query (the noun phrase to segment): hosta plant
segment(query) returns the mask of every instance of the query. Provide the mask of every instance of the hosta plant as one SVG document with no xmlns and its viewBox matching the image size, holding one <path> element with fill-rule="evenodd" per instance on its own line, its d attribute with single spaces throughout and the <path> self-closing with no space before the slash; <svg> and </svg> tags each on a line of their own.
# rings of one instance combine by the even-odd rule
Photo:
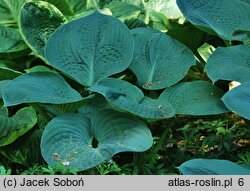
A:
<svg viewBox="0 0 250 191">
<path fill-rule="evenodd" d="M 111 159 L 116 154 L 122 152 L 142 152 L 147 150 L 154 144 L 150 126 L 153 121 L 166 120 L 179 115 L 193 115 L 198 116 L 217 115 L 232 111 L 250 120 L 249 101 L 249 49 L 245 45 L 217 48 L 208 59 L 205 67 L 201 64 L 203 60 L 196 49 L 200 46 L 207 32 L 217 35 L 226 41 L 233 40 L 243 41 L 249 33 L 246 25 L 242 25 L 238 20 L 229 28 L 227 20 L 219 25 L 213 24 L 213 13 L 198 8 L 206 8 L 206 1 L 187 1 L 177 0 L 177 4 L 173 1 L 115 1 L 102 5 L 103 1 L 99 2 L 98 6 L 111 11 L 114 16 L 104 14 L 99 10 L 92 10 L 97 6 L 97 2 L 84 4 L 80 1 L 16 1 L 8 5 L 0 0 L 0 7 L 12 6 L 13 10 L 0 13 L 0 40 L 5 44 L 0 46 L 0 93 L 2 110 L 0 112 L 0 153 L 12 161 L 27 165 L 41 161 L 39 151 L 46 162 L 53 167 L 60 164 L 77 171 L 89 169 Z M 170 30 L 166 34 L 160 31 L 166 31 L 169 24 L 168 19 L 177 19 L 182 16 L 181 11 L 192 24 L 185 25 L 184 31 L 195 31 L 199 38 L 191 46 L 186 39 L 177 39 L 183 35 L 176 34 Z M 215 83 L 219 80 L 237 81 L 243 84 L 227 93 Z M 244 18 L 249 19 L 249 14 L 244 12 L 243 5 L 250 6 L 247 1 L 234 0 L 224 7 L 229 12 L 232 7 L 240 5 L 244 14 Z M 187 74 L 202 65 L 202 76 L 205 72 L 211 81 L 206 76 L 190 81 Z M 200 17 L 199 11 L 205 14 L 208 20 L 203 21 Z M 22 140 L 26 144 L 18 151 L 18 145 Z M 224 17 L 223 12 L 216 12 L 216 18 Z M 130 19 L 138 18 L 135 23 L 130 23 Z M 215 1 L 214 7 L 221 5 L 219 1 Z M 169 13 L 170 8 L 175 10 L 174 14 Z M 196 26 L 204 31 L 197 31 Z M 124 6 L 123 10 L 117 8 Z M 127 22 L 127 27 L 122 21 Z M 32 140 L 35 144 L 31 145 Z"/>
</svg>

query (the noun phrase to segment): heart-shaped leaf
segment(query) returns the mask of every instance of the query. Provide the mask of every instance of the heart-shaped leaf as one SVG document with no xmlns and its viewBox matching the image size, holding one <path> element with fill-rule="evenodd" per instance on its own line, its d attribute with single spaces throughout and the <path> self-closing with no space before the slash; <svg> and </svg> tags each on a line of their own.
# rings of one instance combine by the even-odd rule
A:
<svg viewBox="0 0 250 191">
<path fill-rule="evenodd" d="M 45 44 L 48 39 L 55 29 L 57 29 L 62 23 L 66 21 L 66 19 L 63 15 L 56 7 L 51 4 L 41 1 L 37 1 L 39 2 L 29 2 L 23 5 L 23 6 L 20 13 L 20 30 L 24 40 L 25 40 L 28 46 L 33 50 L 34 54 L 44 59 L 44 50 Z"/>
<path fill-rule="evenodd" d="M 152 90 L 161 89 L 168 87 L 176 83 L 182 79 L 186 74 L 190 67 L 196 63 L 195 58 L 191 51 L 184 45 L 161 32 L 147 28 L 138 28 L 131 30 L 135 40 L 135 46 L 134 57 L 130 66 L 129 67 L 135 74 L 137 78 L 139 83 L 143 88 Z"/>
<path fill-rule="evenodd" d="M 193 159 L 186 162 L 185 162 L 180 166 L 177 168 L 185 175 L 250 175 L 250 170 L 230 161 L 226 160 L 210 159 Z"/>
<path fill-rule="evenodd" d="M 0 25 L 0 43 L 1 41 L 0 50 L 0 58 L 5 58 L 14 57 L 12 58 L 18 57 L 28 52 L 28 48 L 25 43 L 22 39 L 21 35 L 19 33 L 16 29 L 10 28 L 3 26 Z"/>
<path fill-rule="evenodd" d="M 249 62 L 250 58 L 250 48 L 247 47 L 243 45 L 239 45 L 237 46 L 233 46 L 224 48 L 224 47 L 217 48 L 213 54 L 209 57 L 207 62 L 206 67 L 207 74 L 212 81 L 215 82 L 218 80 L 222 80 L 235 81 L 242 83 L 250 81 L 250 66 Z"/>
<path fill-rule="evenodd" d="M 247 33 L 244 31 L 250 31 L 250 2 L 243 0 L 215 0 L 212 2 L 209 0 L 177 0 L 177 4 L 184 15 L 191 23 L 204 30 L 208 32 L 214 32 L 222 38 L 226 40 L 242 40 L 247 37 Z"/>
<path fill-rule="evenodd" d="M 122 22 L 115 18 L 110 16 L 104 15 L 97 11 L 90 15 L 70 22 L 60 27 L 55 31 L 47 42 L 45 50 L 46 50 L 45 55 L 50 65 L 63 72 L 74 79 L 81 84 L 86 86 L 90 86 L 95 82 L 101 79 L 120 72 L 126 69 L 129 65 L 132 59 L 134 46 L 133 38 L 129 30 Z"/>
<path fill-rule="evenodd" d="M 83 170 L 88 169 L 97 165 L 104 161 L 111 159 L 116 153 L 128 151 L 141 152 L 150 148 L 152 144 L 152 137 L 150 132 L 144 123 L 133 117 L 111 110 L 100 110 L 91 119 L 84 117 L 80 114 L 70 114 L 54 118 L 46 127 L 42 137 L 41 145 L 42 155 L 49 165 L 53 167 L 59 162 L 72 169 Z M 98 141 L 98 145 L 92 145 L 93 138 Z"/>
<path fill-rule="evenodd" d="M 0 0 L 0 25 L 10 26 L 12 27 L 16 27 L 18 22 L 18 15 L 22 6 L 26 1 L 27 0 Z"/>
<path fill-rule="evenodd" d="M 70 103 L 79 101 L 83 99 L 79 93 L 68 85 L 64 78 L 57 74 L 53 72 L 31 72 L 33 73 L 28 73 L 20 76 L 9 82 L 7 86 L 4 87 L 2 91 L 4 103 L 5 106 L 10 106 L 17 105 L 23 103 L 36 103 L 34 102 L 43 103 L 59 104 L 66 103 Z"/>
<path fill-rule="evenodd" d="M 221 98 L 224 92 L 212 84 L 205 81 L 195 81 L 191 82 L 187 82 L 181 83 L 166 89 L 160 96 L 160 99 L 166 99 L 171 103 L 175 110 L 176 114 L 195 115 L 208 115 L 219 114 L 224 113 L 228 111 L 221 100 Z"/>
<path fill-rule="evenodd" d="M 239 86 L 234 88 L 225 94 L 222 98 L 223 101 L 227 108 L 245 118 L 250 120 L 250 81 Z"/>
<path fill-rule="evenodd" d="M 28 167 L 32 167 L 36 164 L 40 164 L 43 162 L 40 150 L 40 142 L 43 130 L 34 128 L 33 129 L 17 139 L 16 141 L 9 145 L 0 148 L 0 154 L 1 154 L 7 158 L 14 163 L 20 164 L 24 165 Z"/>
<path fill-rule="evenodd" d="M 114 107 L 114 109 L 121 111 L 125 111 L 133 114 L 143 118 L 154 119 L 170 118 L 174 116 L 174 110 L 171 104 L 165 99 L 152 99 L 148 97 L 144 96 L 143 92 L 138 88 L 128 82 L 122 80 L 111 78 L 107 78 L 98 82 L 89 88 L 92 91 L 102 94 Z"/>
<path fill-rule="evenodd" d="M 15 141 L 16 139 L 24 134 L 32 128 L 37 122 L 37 117 L 36 113 L 33 108 L 29 107 L 25 107 L 27 108 L 20 109 L 13 117 L 9 117 L 5 114 L 0 112 L 0 147 L 3 146 L 7 145 Z"/>
</svg>

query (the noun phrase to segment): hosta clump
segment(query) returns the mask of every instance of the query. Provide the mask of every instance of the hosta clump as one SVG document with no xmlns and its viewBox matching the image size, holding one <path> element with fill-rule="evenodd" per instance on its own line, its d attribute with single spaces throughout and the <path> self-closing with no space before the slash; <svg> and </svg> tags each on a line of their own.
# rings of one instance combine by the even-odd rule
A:
<svg viewBox="0 0 250 191">
<path fill-rule="evenodd" d="M 41 140 L 41 151 L 44 158 L 52 167 L 59 162 L 70 168 L 75 168 L 78 170 L 84 170 L 100 164 L 103 160 L 108 160 L 117 153 L 121 152 L 130 151 L 139 152 L 144 151 L 151 147 L 152 143 L 152 137 L 151 133 L 145 124 L 135 117 L 113 110 L 101 110 L 89 117 L 85 117 L 82 112 L 59 115 L 51 120 L 46 127 Z M 91 86 L 96 82 L 109 76 L 127 69 L 132 59 L 134 43 L 132 34 L 122 22 L 110 16 L 102 15 L 98 11 L 88 16 L 72 21 L 58 28 L 52 35 L 46 44 L 45 51 L 45 56 L 47 61 L 50 65 L 63 72 L 67 76 L 84 86 Z M 40 107 L 48 108 L 51 103 L 56 107 L 61 108 L 66 107 L 66 110 L 72 112 L 68 107 L 79 107 L 88 103 L 93 96 L 83 97 L 66 82 L 62 76 L 54 72 L 48 71 L 33 72 L 22 75 L 9 82 L 2 88 L 4 104 L 6 106 L 13 106 L 24 103 L 35 104 L 39 103 Z M 34 36 L 26 36 L 26 40 L 32 47 Z M 97 140 L 98 145 L 92 145 L 92 140 Z M 48 110 L 48 116 L 53 117 Z M 42 47 L 34 50 L 42 49 Z"/>
<path fill-rule="evenodd" d="M 5 107 L 27 104 L 33 107 L 28 107 L 32 115 L 34 107 L 45 119 L 45 126 L 41 140 L 41 150 L 43 158 L 52 167 L 59 163 L 79 171 L 88 169 L 95 166 L 121 152 L 142 152 L 150 148 L 153 143 L 151 133 L 147 126 L 147 121 L 151 121 L 170 118 L 177 114 L 188 115 L 211 115 L 224 113 L 228 111 L 221 99 L 224 94 L 222 90 L 209 82 L 201 80 L 197 81 L 183 82 L 190 68 L 195 66 L 196 60 L 191 50 L 181 43 L 164 33 L 144 27 L 130 30 L 119 20 L 111 16 L 104 15 L 97 11 L 89 15 L 68 22 L 62 13 L 56 7 L 45 2 L 40 1 L 36 2 L 28 2 L 22 6 L 20 14 L 20 34 L 18 38 L 22 37 L 34 54 L 46 63 L 47 67 L 33 69 L 24 74 L 16 71 L 10 81 L 4 81 L 0 86 Z M 33 120 L 23 123 L 23 130 L 20 136 L 34 126 L 37 121 Z M 129 69 L 134 75 L 138 83 L 133 84 L 126 78 Z M 6 138 L 5 145 L 16 139 L 12 138 Z M 52 18 L 56 22 L 49 22 Z"/>
</svg>

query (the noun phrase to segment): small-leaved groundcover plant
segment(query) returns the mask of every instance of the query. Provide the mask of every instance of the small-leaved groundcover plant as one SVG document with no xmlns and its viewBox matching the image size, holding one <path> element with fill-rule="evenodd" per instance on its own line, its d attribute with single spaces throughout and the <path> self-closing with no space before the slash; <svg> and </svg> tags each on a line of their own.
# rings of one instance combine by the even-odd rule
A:
<svg viewBox="0 0 250 191">
<path fill-rule="evenodd" d="M 197 58 L 189 48 L 169 35 L 148 27 L 141 27 L 130 30 L 126 25 L 117 18 L 95 11 L 72 19 L 72 12 L 81 13 L 78 6 L 72 5 L 71 9 L 59 10 L 60 3 L 53 5 L 44 1 L 19 2 L 18 18 L 10 18 L 6 17 L 5 22 L 0 23 L 0 39 L 6 45 L 0 47 L 0 58 L 16 58 L 31 51 L 33 55 L 40 58 L 46 65 L 36 66 L 23 73 L 14 67 L 16 63 L 0 64 L 0 95 L 2 108 L 0 112 L 0 153 L 15 162 L 26 164 L 40 161 L 39 146 L 43 158 L 50 166 L 54 167 L 59 163 L 71 169 L 82 171 L 93 167 L 112 158 L 116 154 L 122 152 L 142 152 L 147 150 L 153 145 L 153 138 L 147 122 L 166 119 L 179 115 L 194 115 L 199 116 L 220 114 L 232 111 L 249 120 L 250 116 L 250 85 L 249 72 L 250 48 L 244 45 L 217 48 L 208 59 L 205 68 L 208 76 L 212 82 L 203 80 L 187 81 L 183 80 L 189 70 L 197 64 Z M 176 0 L 181 12 L 192 24 L 207 32 L 211 32 L 226 40 L 234 40 L 245 41 L 250 30 L 250 25 L 244 25 L 237 20 L 229 27 L 224 13 L 216 12 L 218 21 L 212 22 L 215 13 L 203 5 L 209 1 L 192 1 Z M 232 11 L 234 6 L 239 5 L 242 9 L 245 18 L 250 20 L 250 16 L 245 10 L 244 6 L 250 8 L 250 4 L 239 0 L 234 0 L 223 5 L 228 12 Z M 213 84 L 219 80 L 236 81 L 242 84 L 238 87 L 226 92 Z M 224 173 L 248 174 L 249 170 L 228 161 L 227 167 L 235 169 Z M 191 161 L 180 166 L 179 170 L 184 174 L 193 174 L 196 168 Z M 198 159 L 194 163 L 200 173 L 204 172 L 202 159 Z M 137 82 L 133 83 L 125 74 L 131 72 L 136 76 Z M 8 109 L 14 107 L 20 108 L 12 117 L 8 113 Z M 22 148 L 17 148 L 20 143 L 19 137 L 30 140 L 25 142 Z M 204 162 L 213 166 L 222 162 L 218 161 Z M 214 2 L 215 10 L 220 4 L 218 0 Z M 38 123 L 39 129 L 29 131 Z M 133 5 L 134 11 L 138 13 L 137 5 Z M 19 26 L 19 31 L 15 27 L 17 22 Z M 222 174 L 215 170 L 214 174 Z"/>
</svg>

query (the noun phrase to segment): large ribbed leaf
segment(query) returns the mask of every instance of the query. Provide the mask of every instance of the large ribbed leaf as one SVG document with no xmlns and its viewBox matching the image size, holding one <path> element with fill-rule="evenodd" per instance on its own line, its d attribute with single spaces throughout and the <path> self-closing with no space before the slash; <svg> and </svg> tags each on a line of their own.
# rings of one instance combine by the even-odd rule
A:
<svg viewBox="0 0 250 191">
<path fill-rule="evenodd" d="M 191 82 L 187 82 L 181 83 L 166 89 L 160 96 L 160 99 L 166 99 L 171 103 L 175 110 L 176 114 L 197 115 L 206 115 L 219 114 L 227 112 L 226 108 L 221 100 L 221 98 L 224 92 L 215 86 L 205 81 L 195 81 Z"/>
<path fill-rule="evenodd" d="M 135 40 L 135 46 L 134 57 L 130 66 L 129 67 L 136 75 L 139 83 L 143 88 L 152 90 L 161 89 L 168 87 L 176 83 L 182 79 L 186 74 L 190 67 L 195 64 L 195 58 L 190 50 L 184 45 L 168 36 L 163 33 L 147 28 L 138 28 L 131 30 Z"/>
<path fill-rule="evenodd" d="M 177 0 L 177 4 L 184 15 L 191 23 L 204 30 L 210 32 L 214 32 L 222 38 L 226 40 L 242 40 L 247 37 L 247 33 L 244 33 L 244 31 L 250 31 L 250 1 L 242 0 L 212 0 L 214 1 L 206 0 Z"/>
<path fill-rule="evenodd" d="M 20 10 L 22 6 L 26 1 L 27 0 L 0 0 L 0 25 L 11 26 L 17 26 L 18 20 L 18 15 Z"/>
<path fill-rule="evenodd" d="M 40 150 L 40 144 L 41 136 L 43 131 L 40 129 L 33 128 L 33 129 L 17 139 L 16 141 L 9 145 L 0 148 L 0 153 L 6 157 L 7 157 L 9 161 L 27 166 L 28 167 L 32 167 L 36 164 L 40 164 L 43 162 Z"/>
<path fill-rule="evenodd" d="M 224 47 L 217 48 L 214 53 L 210 56 L 207 62 L 206 67 L 207 73 L 210 79 L 214 82 L 218 80 L 222 80 L 235 81 L 242 83 L 250 81 L 250 48 L 247 47 L 243 45 L 239 45 L 237 46 L 233 46 L 224 48 Z"/>
<path fill-rule="evenodd" d="M 37 117 L 36 113 L 33 108 L 29 107 L 25 107 L 27 108 L 20 109 L 14 116 L 10 117 L 9 117 L 1 112 L 0 113 L 0 147 L 3 146 L 7 145 L 15 141 L 16 139 L 24 134 L 32 128 L 37 122 Z"/>
<path fill-rule="evenodd" d="M 150 148 L 152 144 L 152 137 L 150 131 L 144 123 L 135 118 L 128 115 L 111 110 L 101 110 L 94 115 L 91 120 L 79 114 L 70 114 L 57 117 L 52 120 L 46 127 L 42 137 L 41 146 L 42 154 L 47 163 L 53 167 L 59 162 L 72 169 L 83 170 L 93 167 L 104 161 L 111 159 L 111 157 L 117 153 L 126 151 L 141 152 Z M 92 144 L 93 139 L 98 141 L 97 145 Z"/>
<path fill-rule="evenodd" d="M 29 2 L 25 4 L 24 5 L 21 10 L 20 15 L 20 30 L 22 34 L 24 39 L 28 45 L 33 51 L 34 53 L 42 58 L 44 58 L 44 50 L 45 44 L 48 39 L 55 29 L 59 27 L 62 23 L 66 21 L 66 19 L 63 15 L 56 7 L 51 4 L 41 1 L 37 1 L 39 2 Z"/>
<path fill-rule="evenodd" d="M 177 168 L 185 175 L 250 175 L 250 170 L 230 161 L 225 160 L 211 159 L 194 159 L 187 161 Z"/>
<path fill-rule="evenodd" d="M 249 81 L 235 88 L 234 88 L 225 94 L 222 98 L 223 101 L 227 108 L 245 118 L 250 120 L 250 81 Z"/>
<path fill-rule="evenodd" d="M 134 45 L 132 35 L 126 26 L 116 18 L 102 14 L 97 11 L 90 15 L 70 22 L 60 27 L 55 31 L 47 42 L 45 50 L 46 50 L 45 54 L 49 64 L 71 77 L 81 84 L 86 86 L 90 86 L 98 80 L 120 72 L 126 69 L 132 60 Z"/>
<path fill-rule="evenodd" d="M 0 25 L 0 58 L 5 57 L 17 57 L 26 53 L 28 48 L 22 38 L 18 31 L 12 28 L 10 28 Z"/>
<path fill-rule="evenodd" d="M 170 103 L 165 99 L 152 99 L 148 97 L 144 96 L 143 92 L 135 86 L 125 81 L 117 79 L 112 78 L 108 78 L 100 81 L 95 84 L 89 88 L 90 90 L 101 94 L 113 105 L 115 109 L 122 111 L 128 112 L 143 118 L 156 119 L 169 118 L 174 116 L 174 110 Z"/>
<path fill-rule="evenodd" d="M 68 85 L 64 78 L 58 74 L 51 72 L 31 72 L 33 73 L 28 73 L 20 76 L 9 82 L 7 86 L 4 87 L 2 92 L 3 96 L 4 104 L 6 106 L 11 106 L 23 103 L 33 103 L 37 102 L 42 103 L 51 103 L 55 104 L 70 103 L 79 101 L 83 99 L 79 93 Z"/>
</svg>

